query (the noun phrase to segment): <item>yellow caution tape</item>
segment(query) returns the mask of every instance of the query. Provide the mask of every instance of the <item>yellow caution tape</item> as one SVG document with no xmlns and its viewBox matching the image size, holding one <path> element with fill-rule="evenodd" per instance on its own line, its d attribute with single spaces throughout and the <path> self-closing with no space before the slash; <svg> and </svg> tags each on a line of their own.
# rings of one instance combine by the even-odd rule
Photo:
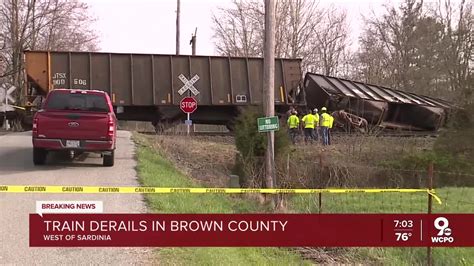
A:
<svg viewBox="0 0 474 266">
<path fill-rule="evenodd" d="M 264 188 L 260 189 L 246 188 L 175 188 L 153 187 L 117 187 L 105 186 L 101 187 L 93 186 L 30 186 L 8 185 L 0 185 L 0 193 L 4 192 L 9 193 L 141 193 L 162 194 L 181 193 L 204 194 L 214 193 L 231 194 L 257 193 L 270 194 L 304 194 L 327 193 L 421 193 L 427 193 L 437 200 L 437 202 L 441 204 L 441 199 L 436 195 L 434 190 L 424 189 L 272 189 Z"/>
</svg>

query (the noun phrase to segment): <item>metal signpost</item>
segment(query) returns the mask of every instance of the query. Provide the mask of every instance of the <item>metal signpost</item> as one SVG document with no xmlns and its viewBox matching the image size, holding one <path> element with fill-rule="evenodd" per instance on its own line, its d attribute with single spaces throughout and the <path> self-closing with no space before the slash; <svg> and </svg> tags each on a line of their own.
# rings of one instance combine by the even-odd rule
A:
<svg viewBox="0 0 474 266">
<path fill-rule="evenodd" d="M 192 122 L 190 119 L 190 114 L 194 112 L 197 108 L 197 101 L 192 97 L 185 97 L 181 100 L 180 105 L 181 110 L 187 114 L 187 119 L 185 123 L 186 123 L 187 127 L 187 135 L 189 135 L 190 131 L 190 127 L 192 123 Z"/>
<path fill-rule="evenodd" d="M 258 131 L 261 132 L 266 132 L 275 131 L 279 130 L 279 121 L 278 116 L 275 116 L 271 117 L 265 117 L 259 118 L 257 119 L 258 127 Z"/>
<path fill-rule="evenodd" d="M 182 99 L 180 103 L 180 107 L 183 112 L 187 113 L 187 121 L 186 119 L 185 123 L 187 126 L 187 135 L 189 135 L 190 131 L 190 127 L 192 123 L 190 119 L 190 114 L 194 112 L 197 108 L 197 102 L 195 98 L 191 97 L 186 97 Z M 194 82 L 195 83 L 199 80 L 199 76 L 195 75 L 189 80 L 182 74 L 181 73 L 178 77 L 183 83 L 184 84 L 178 91 L 179 94 L 182 95 L 187 91 L 189 90 L 192 94 L 196 95 L 200 93 L 199 92 L 194 86 Z"/>
</svg>

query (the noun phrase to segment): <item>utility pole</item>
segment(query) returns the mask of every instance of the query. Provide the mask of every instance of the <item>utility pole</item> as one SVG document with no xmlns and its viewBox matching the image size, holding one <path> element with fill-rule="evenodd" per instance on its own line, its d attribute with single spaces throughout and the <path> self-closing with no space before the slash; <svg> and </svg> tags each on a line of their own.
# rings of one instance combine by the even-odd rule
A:
<svg viewBox="0 0 474 266">
<path fill-rule="evenodd" d="M 7 113 L 7 107 L 8 103 L 7 98 L 7 90 L 5 87 L 5 95 L 4 93 L 5 97 L 4 110 L 4 129 L 6 130 L 10 129 L 8 128 Z"/>
<path fill-rule="evenodd" d="M 190 39 L 190 44 L 192 47 L 192 55 L 196 55 L 196 39 L 197 31 L 197 27 L 196 27 L 194 35 L 192 33 L 191 41 Z"/>
<path fill-rule="evenodd" d="M 265 28 L 264 51 L 264 69 L 263 106 L 266 117 L 274 116 L 275 113 L 274 108 L 274 70 L 275 64 L 274 53 L 275 31 L 275 4 L 274 0 L 265 0 Z M 276 184 L 274 157 L 274 131 L 267 132 L 267 149 L 265 155 L 265 180 L 267 188 L 273 188 Z"/>
<path fill-rule="evenodd" d="M 177 8 L 176 25 L 176 55 L 179 55 L 180 53 L 180 0 L 177 0 Z"/>
</svg>

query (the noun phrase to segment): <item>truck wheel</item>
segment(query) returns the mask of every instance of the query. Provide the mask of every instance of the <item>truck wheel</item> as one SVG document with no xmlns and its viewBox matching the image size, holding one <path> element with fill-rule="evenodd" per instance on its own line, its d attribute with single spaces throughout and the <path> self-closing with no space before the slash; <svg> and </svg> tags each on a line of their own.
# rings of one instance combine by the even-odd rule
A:
<svg viewBox="0 0 474 266">
<path fill-rule="evenodd" d="M 39 148 L 33 148 L 33 159 L 34 165 L 41 165 L 45 164 L 46 159 L 47 155 L 47 151 L 43 149 Z"/>
<path fill-rule="evenodd" d="M 103 166 L 113 166 L 114 164 L 114 151 L 112 151 L 111 154 L 104 154 L 103 157 Z"/>
</svg>

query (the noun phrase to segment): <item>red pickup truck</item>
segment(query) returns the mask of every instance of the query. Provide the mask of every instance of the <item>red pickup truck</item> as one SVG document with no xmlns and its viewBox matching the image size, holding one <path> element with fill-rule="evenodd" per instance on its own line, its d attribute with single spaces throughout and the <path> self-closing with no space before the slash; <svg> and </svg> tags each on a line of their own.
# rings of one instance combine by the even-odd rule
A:
<svg viewBox="0 0 474 266">
<path fill-rule="evenodd" d="M 44 102 L 42 109 L 37 112 L 33 119 L 32 139 L 33 145 L 33 161 L 35 165 L 41 165 L 45 163 L 48 152 L 53 151 L 71 151 L 79 153 L 86 152 L 94 152 L 102 154 L 104 166 L 113 166 L 114 162 L 114 151 L 116 147 L 116 119 L 110 98 L 106 92 L 95 90 L 82 90 L 56 89 L 49 92 Z"/>
</svg>

